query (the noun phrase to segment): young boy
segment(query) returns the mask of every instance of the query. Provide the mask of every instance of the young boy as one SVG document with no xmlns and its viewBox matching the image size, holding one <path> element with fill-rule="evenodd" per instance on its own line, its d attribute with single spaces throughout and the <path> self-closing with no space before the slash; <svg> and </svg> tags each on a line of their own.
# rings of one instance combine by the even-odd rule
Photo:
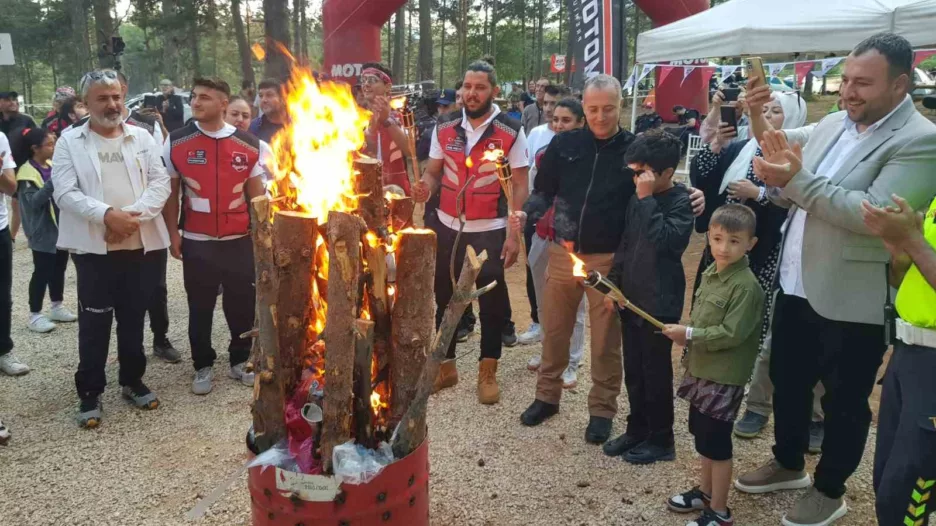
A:
<svg viewBox="0 0 936 526">
<path fill-rule="evenodd" d="M 689 242 L 694 220 L 688 189 L 673 182 L 674 172 L 680 160 L 680 143 L 678 138 L 660 129 L 641 134 L 629 148 L 625 161 L 634 172 L 636 192 L 628 204 L 625 230 L 609 276 L 629 300 L 665 323 L 678 323 L 683 310 L 685 279 L 681 258 Z M 673 428 L 674 416 L 673 373 L 671 355 L 672 342 L 642 318 L 627 310 L 620 310 L 622 323 L 624 379 L 630 405 L 626 433 L 602 446 L 608 456 L 622 456 L 625 461 L 635 464 L 648 464 L 658 461 L 675 459 Z"/>
<path fill-rule="evenodd" d="M 688 345 L 687 372 L 676 394 L 690 403 L 689 430 L 694 435 L 696 451 L 701 455 L 701 480 L 699 485 L 668 500 L 668 507 L 674 511 L 686 513 L 701 509 L 701 516 L 687 526 L 731 526 L 734 522 L 726 502 L 732 475 L 732 428 L 744 395 L 744 386 L 750 377 L 757 354 L 764 303 L 764 292 L 750 269 L 746 254 L 756 243 L 755 231 L 756 219 L 752 209 L 739 204 L 728 204 L 717 209 L 711 217 L 708 234 L 709 242 L 715 262 L 705 270 L 700 286 L 696 291 L 690 325 L 666 325 L 663 334 L 679 345 Z"/>
</svg>

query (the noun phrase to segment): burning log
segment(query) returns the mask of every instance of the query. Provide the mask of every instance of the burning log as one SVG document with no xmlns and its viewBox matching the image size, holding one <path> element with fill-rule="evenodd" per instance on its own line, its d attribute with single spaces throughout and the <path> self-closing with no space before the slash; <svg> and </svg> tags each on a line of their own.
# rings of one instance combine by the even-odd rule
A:
<svg viewBox="0 0 936 526">
<path fill-rule="evenodd" d="M 280 379 L 284 371 L 280 358 L 277 337 L 276 306 L 279 281 L 273 253 L 273 231 L 270 201 L 265 195 L 251 199 L 254 223 L 252 233 L 254 249 L 256 293 L 256 321 L 258 334 L 253 343 L 254 368 L 256 372 L 253 394 L 252 409 L 255 443 L 259 452 L 266 451 L 286 436 L 284 409 L 285 405 L 285 393 Z"/>
<path fill-rule="evenodd" d="M 406 228 L 413 226 L 413 220 L 415 204 L 412 198 L 406 197 L 391 196 L 389 200 L 389 222 L 393 232 L 398 232 Z"/>
<path fill-rule="evenodd" d="M 353 377 L 353 392 L 354 400 L 353 405 L 354 435 L 357 443 L 373 448 L 373 422 L 370 398 L 371 398 L 372 387 L 371 383 L 375 325 L 373 321 L 357 319 L 354 326 L 355 346 Z"/>
<path fill-rule="evenodd" d="M 390 375 L 392 389 L 391 396 L 391 422 L 399 422 L 416 394 L 418 379 L 426 360 L 433 334 L 435 317 L 434 286 L 436 251 L 436 233 L 430 230 L 411 230 L 403 230 L 399 235 L 399 246 L 396 251 L 397 271 L 397 290 L 392 312 Z"/>
<path fill-rule="evenodd" d="M 444 359 L 450 342 L 454 335 L 458 324 L 468 304 L 481 295 L 493 289 L 497 282 L 491 283 L 472 292 L 475 282 L 483 264 L 487 259 L 486 251 L 476 256 L 474 249 L 469 245 L 466 250 L 463 266 L 451 300 L 446 308 L 441 324 L 430 347 L 432 351 L 418 381 L 416 394 L 409 406 L 395 434 L 392 445 L 395 458 L 402 458 L 412 452 L 426 439 L 426 417 L 427 403 L 441 363 Z"/>
<path fill-rule="evenodd" d="M 368 232 L 367 237 L 368 243 L 363 247 L 369 273 L 369 280 L 367 291 L 371 317 L 374 322 L 374 350 L 378 363 L 378 369 L 383 369 L 388 363 L 388 353 L 391 329 L 390 308 L 390 299 L 388 295 L 388 272 L 386 258 L 386 247 L 380 243 L 375 234 Z"/>
<path fill-rule="evenodd" d="M 324 393 L 324 414 L 321 450 L 325 470 L 330 472 L 333 448 L 351 439 L 352 392 L 354 353 L 355 346 L 353 328 L 357 313 L 358 294 L 361 269 L 360 243 L 365 225 L 360 218 L 346 213 L 329 211 L 327 225 L 329 261 L 328 270 L 328 304 L 325 333 L 326 343 L 325 363 L 326 377 Z"/>
<path fill-rule="evenodd" d="M 386 222 L 386 212 L 383 194 L 382 173 L 382 164 L 379 160 L 368 157 L 362 157 L 354 161 L 354 169 L 356 173 L 354 179 L 354 191 L 359 196 L 358 205 L 358 213 L 365 222 L 369 231 L 380 232 L 380 228 L 385 228 Z"/>
<path fill-rule="evenodd" d="M 309 339 L 318 336 L 309 332 L 308 327 L 313 324 L 315 312 L 312 306 L 312 280 L 315 275 L 315 243 L 317 231 L 317 220 L 306 213 L 288 212 L 276 212 L 273 230 L 274 255 L 279 281 L 277 301 L 277 320 L 280 363 L 283 374 L 280 379 L 285 393 L 292 393 L 299 381 L 303 368 L 303 356 L 310 343 Z"/>
</svg>

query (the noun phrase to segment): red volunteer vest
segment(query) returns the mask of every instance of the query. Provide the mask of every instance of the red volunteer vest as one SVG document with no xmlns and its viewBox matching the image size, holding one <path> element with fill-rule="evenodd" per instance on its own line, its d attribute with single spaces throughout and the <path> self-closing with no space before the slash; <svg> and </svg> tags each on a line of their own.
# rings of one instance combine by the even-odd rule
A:
<svg viewBox="0 0 936 526">
<path fill-rule="evenodd" d="M 192 123 L 170 134 L 171 147 L 170 158 L 175 170 L 182 177 L 184 222 L 185 231 L 219 238 L 248 233 L 249 219 L 244 186 L 253 168 L 259 160 L 259 139 L 252 135 L 239 131 L 225 138 L 215 139 L 205 135 Z"/>
<path fill-rule="evenodd" d="M 503 194 L 494 161 L 483 161 L 484 152 L 491 150 L 502 150 L 505 155 L 511 150 L 521 127 L 520 123 L 501 112 L 492 121 L 470 152 L 466 155 L 467 140 L 462 123 L 462 113 L 457 113 L 439 120 L 437 127 L 437 138 L 443 153 L 443 169 L 440 200 L 440 210 L 453 217 L 458 217 L 460 207 L 466 215 L 466 220 L 489 219 L 507 216 L 506 198 Z M 464 203 L 459 203 L 458 195 L 472 176 L 475 177 L 464 193 Z M 466 164 L 467 157 L 471 159 L 470 168 Z"/>
<path fill-rule="evenodd" d="M 403 154 L 391 137 L 388 129 L 378 125 L 368 130 L 367 143 L 369 156 L 376 157 L 380 153 L 382 165 L 382 185 L 396 185 L 403 189 L 407 196 L 411 196 L 411 188 Z M 390 117 L 399 123 L 398 113 L 394 112 Z"/>
</svg>

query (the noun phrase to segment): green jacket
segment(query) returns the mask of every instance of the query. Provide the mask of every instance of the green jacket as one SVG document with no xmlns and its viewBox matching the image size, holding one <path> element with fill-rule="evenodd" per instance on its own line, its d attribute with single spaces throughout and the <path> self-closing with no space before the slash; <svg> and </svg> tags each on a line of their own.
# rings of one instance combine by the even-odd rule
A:
<svg viewBox="0 0 936 526">
<path fill-rule="evenodd" d="M 17 196 L 20 208 L 23 229 L 28 239 L 30 249 L 38 252 L 51 253 L 56 253 L 56 247 L 58 232 L 56 212 L 52 202 L 53 188 L 52 182 L 44 183 L 38 170 L 33 167 L 31 163 L 27 162 L 20 167 L 17 173 Z"/>
<path fill-rule="evenodd" d="M 714 263 L 704 271 L 701 283 L 694 295 L 694 303 L 690 325 L 692 329 L 688 357 L 688 373 L 694 376 L 727 385 L 745 385 L 749 379 L 759 350 L 759 340 L 765 303 L 765 294 L 750 268 L 747 256 L 718 274 Z"/>
</svg>

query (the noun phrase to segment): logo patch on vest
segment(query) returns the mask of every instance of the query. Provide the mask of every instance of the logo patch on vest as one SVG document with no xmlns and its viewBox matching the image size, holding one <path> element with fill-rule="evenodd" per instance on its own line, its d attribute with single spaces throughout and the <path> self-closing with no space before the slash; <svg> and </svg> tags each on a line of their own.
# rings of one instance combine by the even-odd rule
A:
<svg viewBox="0 0 936 526">
<path fill-rule="evenodd" d="M 489 151 L 494 150 L 503 150 L 503 143 L 501 139 L 487 139 L 485 142 L 484 148 Z"/>
<path fill-rule="evenodd" d="M 206 150 L 191 150 L 187 152 L 187 164 L 192 165 L 207 165 Z"/>
<path fill-rule="evenodd" d="M 233 152 L 231 161 L 233 169 L 237 172 L 242 172 L 248 170 L 248 158 L 246 153 L 240 152 Z"/>
<path fill-rule="evenodd" d="M 445 146 L 445 151 L 458 152 L 464 152 L 465 146 L 465 142 L 459 137 L 450 137 L 447 142 Z"/>
</svg>

